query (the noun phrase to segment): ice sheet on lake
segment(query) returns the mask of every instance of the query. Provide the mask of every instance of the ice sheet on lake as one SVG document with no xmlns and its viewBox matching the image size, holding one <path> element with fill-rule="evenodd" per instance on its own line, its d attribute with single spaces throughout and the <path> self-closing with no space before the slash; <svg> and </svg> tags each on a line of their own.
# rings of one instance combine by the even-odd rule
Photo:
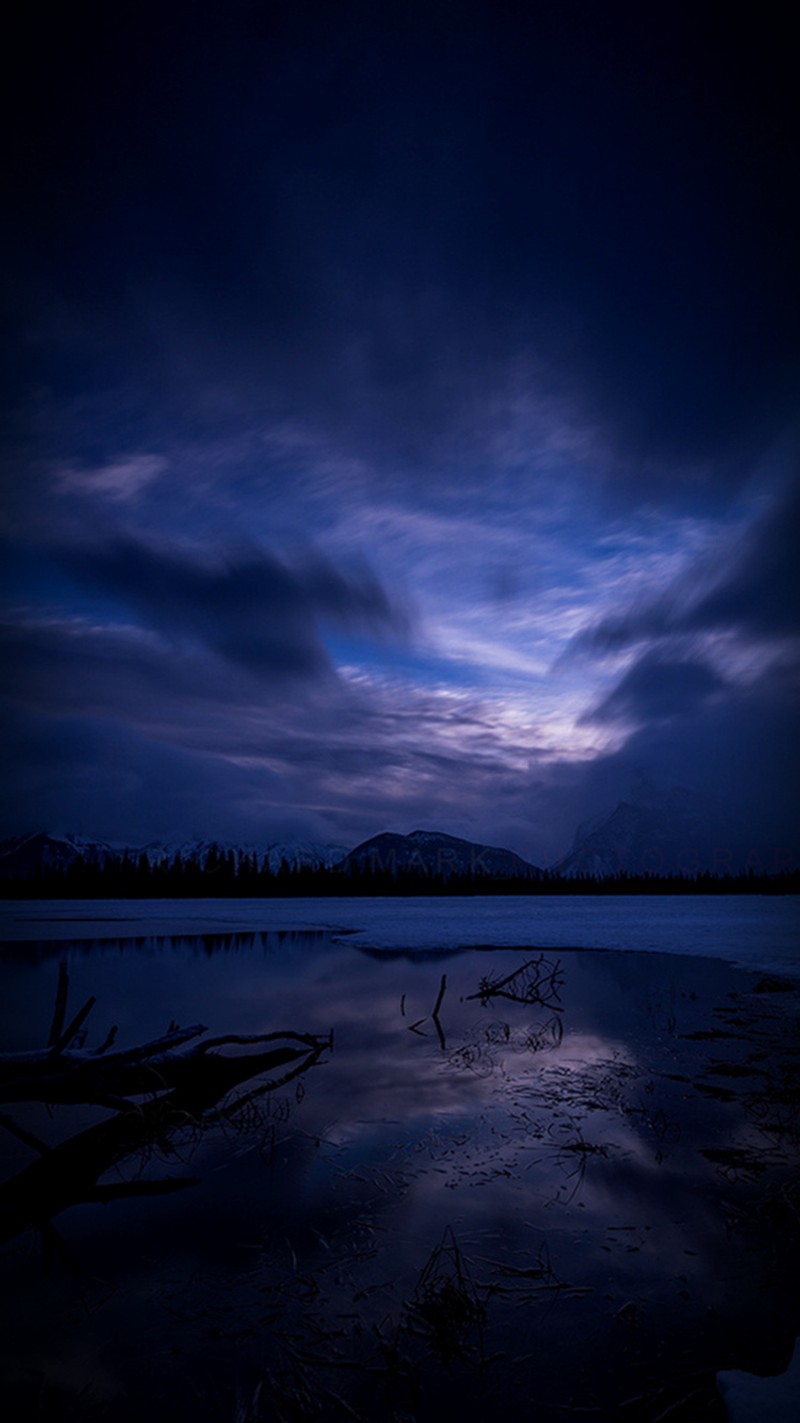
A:
<svg viewBox="0 0 800 1423">
<path fill-rule="evenodd" d="M 800 974 L 800 897 L 738 896 L 519 897 L 286 899 L 8 902 L 0 906 L 0 939 L 32 941 L 313 928 L 358 935 L 358 943 L 379 950 L 439 952 L 470 946 L 618 949 L 704 955 L 728 959 L 743 966 Z"/>
</svg>

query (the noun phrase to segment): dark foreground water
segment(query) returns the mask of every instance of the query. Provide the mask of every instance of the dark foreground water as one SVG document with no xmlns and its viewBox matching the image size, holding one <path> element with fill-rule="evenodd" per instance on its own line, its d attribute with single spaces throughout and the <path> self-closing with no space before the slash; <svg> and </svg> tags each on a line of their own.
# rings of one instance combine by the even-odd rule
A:
<svg viewBox="0 0 800 1423">
<path fill-rule="evenodd" d="M 61 962 L 68 966 L 68 1019 L 93 994 L 84 1048 L 100 1048 L 112 1023 L 120 1030 L 109 1053 L 153 1039 L 172 1025 L 207 1024 L 209 1036 L 287 1031 L 316 1037 L 287 1064 L 240 1063 L 231 1081 L 142 1091 L 135 1113 L 125 1104 L 5 1102 L 0 1196 L 3 1398 L 14 1419 L 261 1421 L 346 1420 L 490 1420 L 499 1413 L 528 1420 L 667 1420 L 795 1417 L 787 1393 L 768 1381 L 742 1414 L 734 1371 L 773 1377 L 788 1369 L 800 1323 L 800 1051 L 797 991 L 787 979 L 733 969 L 719 960 L 649 953 L 485 951 L 371 953 L 315 932 L 4 945 L 0 962 L 6 1051 L 46 1046 Z M 241 1057 L 254 1049 L 242 1043 L 221 1050 Z"/>
</svg>

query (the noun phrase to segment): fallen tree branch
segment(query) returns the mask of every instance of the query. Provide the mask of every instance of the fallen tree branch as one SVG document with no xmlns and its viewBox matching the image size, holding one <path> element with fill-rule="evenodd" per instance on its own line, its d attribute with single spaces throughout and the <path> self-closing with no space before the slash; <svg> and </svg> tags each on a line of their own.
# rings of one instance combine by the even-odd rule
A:
<svg viewBox="0 0 800 1423">
<path fill-rule="evenodd" d="M 286 1036 L 292 1042 L 263 1051 L 226 1056 L 221 1053 L 201 1054 L 195 1049 L 158 1060 L 160 1093 L 143 1102 L 119 1100 L 115 1114 L 50 1149 L 18 1129 L 12 1118 L 0 1117 L 0 1122 L 38 1153 L 37 1159 L 0 1186 L 0 1241 L 8 1241 L 30 1226 L 43 1231 L 44 1242 L 59 1244 L 50 1234 L 52 1217 L 75 1204 L 160 1195 L 195 1184 L 196 1176 L 107 1182 L 102 1177 L 128 1160 L 142 1154 L 145 1161 L 153 1148 L 169 1155 L 172 1142 L 189 1133 L 192 1138 L 232 1118 L 251 1099 L 284 1086 L 315 1066 L 331 1040 L 310 1035 L 273 1033 L 255 1036 L 255 1041 L 273 1041 Z M 83 1088 L 95 1085 L 85 1076 L 91 1066 L 99 1083 L 107 1060 L 94 1058 L 66 1078 L 81 1077 Z M 128 1086 L 143 1091 L 139 1078 L 129 1074 L 154 1073 L 152 1061 L 126 1066 Z M 234 1090 L 268 1074 L 267 1079 L 249 1092 L 230 1098 Z M 38 1095 L 43 1084 L 41 1078 L 36 1085 L 37 1100 L 48 1100 Z M 77 1099 L 84 1101 L 99 1101 L 99 1096 Z M 64 1095 L 56 1100 L 77 1100 Z"/>
<path fill-rule="evenodd" d="M 253 1073 L 280 1067 L 330 1046 L 330 1039 L 288 1031 L 243 1036 L 234 1034 L 217 1037 L 183 1052 L 176 1050 L 207 1030 L 200 1025 L 174 1032 L 137 1048 L 101 1056 L 92 1053 L 66 1054 L 54 1062 L 41 1054 L 18 1055 L 0 1060 L 0 1101 L 38 1101 L 56 1104 L 83 1102 L 118 1106 L 120 1099 L 164 1093 L 176 1088 L 198 1089 L 207 1079 L 229 1077 L 234 1081 L 246 1064 Z M 226 1046 L 260 1046 L 280 1042 L 286 1045 L 271 1050 L 226 1055 L 220 1050 Z"/>
<path fill-rule="evenodd" d="M 118 1052 L 101 1055 L 87 1051 L 60 1052 L 56 1057 L 52 1049 L 32 1052 L 0 1055 L 0 1101 L 89 1102 L 159 1090 L 159 1079 L 164 1070 L 181 1057 L 174 1051 L 206 1031 L 205 1025 L 195 1025 L 166 1034 L 151 1042 Z"/>
</svg>

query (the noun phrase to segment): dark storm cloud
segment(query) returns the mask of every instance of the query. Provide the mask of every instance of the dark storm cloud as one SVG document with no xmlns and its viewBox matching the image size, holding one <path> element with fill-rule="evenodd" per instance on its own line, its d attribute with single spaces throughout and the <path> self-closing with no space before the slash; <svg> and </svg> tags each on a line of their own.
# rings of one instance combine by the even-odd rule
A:
<svg viewBox="0 0 800 1423">
<path fill-rule="evenodd" d="M 190 738 L 212 705 L 254 697 L 253 679 L 230 663 L 209 656 L 204 648 L 180 649 L 168 640 L 135 627 L 98 626 L 88 618 L 47 619 L 0 626 L 0 648 L 6 673 L 5 690 L 7 698 L 32 710 L 64 718 L 82 716 L 149 725 L 154 721 L 184 727 L 184 735 Z"/>
<path fill-rule="evenodd" d="M 80 625 L 25 630 L 23 663 L 6 698 L 1 759 L 5 794 L 0 820 L 9 833 L 21 825 L 50 824 L 116 839 L 206 833 L 262 837 L 291 832 L 355 844 L 377 829 L 441 819 L 479 838 L 489 805 L 501 799 L 511 779 L 502 747 L 494 746 L 479 707 L 465 706 L 462 719 L 447 698 L 407 691 L 401 703 L 393 687 L 350 687 L 338 679 L 266 682 L 232 666 L 216 665 L 202 652 L 175 654 L 131 629 L 101 629 Z M 16 658 L 13 640 L 3 645 L 10 664 Z"/>
<path fill-rule="evenodd" d="M 52 716 L 27 709 L 23 717 L 13 710 L 4 719 L 3 778 L 5 794 L 0 824 L 6 834 L 45 826 L 54 831 L 71 831 L 136 844 L 165 835 L 202 837 L 209 824 L 209 806 L 214 805 L 213 833 L 222 837 L 263 833 L 265 804 L 269 805 L 277 778 L 263 768 L 259 773 L 201 751 L 150 736 L 135 726 L 86 715 L 79 717 Z"/>
<path fill-rule="evenodd" d="M 796 732 L 800 695 L 797 553 L 800 536 L 800 496 L 795 486 L 772 500 L 758 521 L 734 539 L 723 533 L 713 551 L 704 554 L 660 597 L 596 624 L 575 639 L 571 654 L 635 651 L 635 657 L 616 683 L 581 718 L 583 723 L 628 730 L 624 745 L 578 773 L 586 803 L 605 784 L 608 808 L 610 785 L 623 799 L 635 775 L 645 775 L 657 784 L 701 787 L 726 809 L 732 839 L 744 858 L 755 845 L 769 846 L 768 858 L 796 852 L 795 804 L 800 762 Z"/>
<path fill-rule="evenodd" d="M 54 559 L 76 584 L 112 606 L 118 605 L 132 612 L 165 638 L 189 636 L 220 655 L 255 672 L 282 675 L 317 675 L 330 666 L 319 631 L 320 622 L 377 636 L 397 635 L 406 624 L 369 568 L 365 566 L 345 576 L 317 553 L 293 568 L 262 549 L 251 548 L 201 557 L 119 535 L 89 544 L 59 550 Z"/>
<path fill-rule="evenodd" d="M 636 663 L 623 677 L 611 693 L 580 719 L 584 723 L 599 722 L 646 723 L 656 726 L 684 716 L 707 704 L 725 690 L 726 684 L 711 668 L 697 660 L 678 660 L 663 656 L 654 650 Z"/>
<path fill-rule="evenodd" d="M 799 631 L 800 625 L 800 571 L 797 560 L 800 547 L 800 485 L 786 498 L 780 499 L 769 513 L 746 537 L 734 558 L 732 567 L 726 570 L 689 613 L 689 625 L 699 629 L 732 626 L 738 626 L 757 634 L 778 635 Z"/>
<path fill-rule="evenodd" d="M 620 758 L 625 764 L 642 769 L 662 783 L 703 788 L 725 806 L 740 843 L 749 850 L 758 848 L 764 862 L 777 869 L 780 858 L 797 860 L 799 851 L 796 790 L 800 776 L 800 749 L 797 736 L 798 679 L 796 669 L 772 668 L 752 686 L 734 696 L 697 705 L 679 725 L 657 722 L 643 727 L 629 740 Z"/>
<path fill-rule="evenodd" d="M 72 13 L 32 39 L 30 73 L 20 57 L 23 128 L 11 253 L 19 277 L 11 305 L 21 327 L 21 377 L 59 393 L 126 390 L 138 437 L 215 430 L 272 412 L 300 414 L 350 453 L 431 476 L 432 454 L 442 479 L 470 458 L 470 417 L 488 389 L 502 387 L 514 362 L 529 355 L 546 380 L 571 388 L 616 446 L 628 499 L 687 490 L 700 463 L 710 484 L 737 474 L 791 412 L 797 307 L 791 160 L 794 78 L 777 14 L 756 27 L 730 13 L 721 27 L 709 11 L 566 3 L 557 7 L 497 6 L 482 0 L 385 8 L 355 2 L 333 5 L 296 3 L 108 12 L 92 23 Z M 97 421 L 82 453 L 113 454 Z"/>
<path fill-rule="evenodd" d="M 581 822 L 610 814 L 621 801 L 636 802 L 643 784 L 664 794 L 678 787 L 696 794 L 699 807 L 697 835 L 702 837 L 713 829 L 717 848 L 737 864 L 760 864 L 771 871 L 798 860 L 797 787 L 800 776 L 800 743 L 797 736 L 797 709 L 800 698 L 800 680 L 796 666 L 775 664 L 746 688 L 720 689 L 704 667 L 654 666 L 652 658 L 642 669 L 636 666 L 622 679 L 619 699 L 612 691 L 608 711 L 619 714 L 634 728 L 620 745 L 585 762 L 562 759 L 534 768 L 529 777 L 500 781 L 494 808 L 498 818 L 505 814 L 508 840 L 534 860 L 551 861 L 564 854 Z"/>
</svg>

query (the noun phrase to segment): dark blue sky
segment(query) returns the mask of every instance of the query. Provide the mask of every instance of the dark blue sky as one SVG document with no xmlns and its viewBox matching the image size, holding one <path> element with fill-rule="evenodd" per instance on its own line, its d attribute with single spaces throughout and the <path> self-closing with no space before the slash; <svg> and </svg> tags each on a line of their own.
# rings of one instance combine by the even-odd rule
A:
<svg viewBox="0 0 800 1423">
<path fill-rule="evenodd" d="M 638 775 L 723 797 L 765 848 L 796 842 L 798 443 L 797 114 L 791 43 L 778 9 L 670 5 L 447 3 L 253 3 L 108 6 L 101 16 L 32 8 L 9 74 L 12 205 L 3 240 L 7 347 L 2 534 L 5 569 L 5 831 L 47 824 L 124 840 L 192 834 L 264 839 L 296 833 L 351 843 L 380 830 L 426 825 L 508 844 L 540 862 L 566 849 L 578 819 L 612 805 Z"/>
</svg>

